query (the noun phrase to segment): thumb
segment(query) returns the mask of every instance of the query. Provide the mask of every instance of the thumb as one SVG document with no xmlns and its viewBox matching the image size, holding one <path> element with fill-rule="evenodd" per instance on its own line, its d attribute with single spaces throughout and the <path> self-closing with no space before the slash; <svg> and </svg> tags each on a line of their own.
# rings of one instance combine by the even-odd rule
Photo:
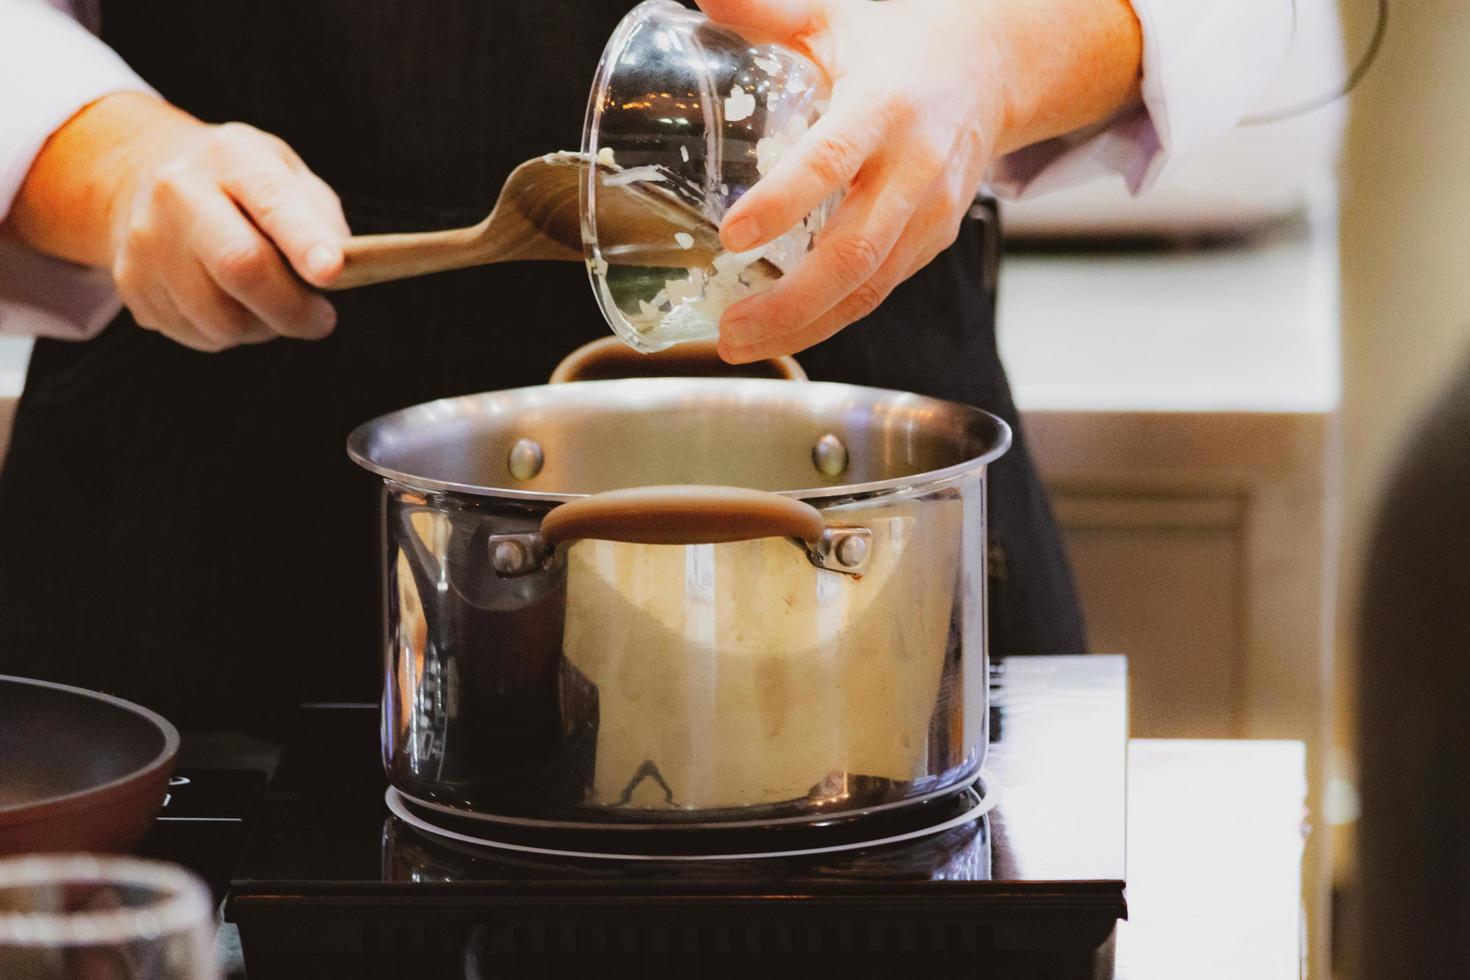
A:
<svg viewBox="0 0 1470 980">
<path fill-rule="evenodd" d="M 825 25 L 827 4 L 821 0 L 696 0 L 699 8 L 715 22 L 738 28 L 747 28 L 781 39 L 800 38 L 817 31 Z"/>
</svg>

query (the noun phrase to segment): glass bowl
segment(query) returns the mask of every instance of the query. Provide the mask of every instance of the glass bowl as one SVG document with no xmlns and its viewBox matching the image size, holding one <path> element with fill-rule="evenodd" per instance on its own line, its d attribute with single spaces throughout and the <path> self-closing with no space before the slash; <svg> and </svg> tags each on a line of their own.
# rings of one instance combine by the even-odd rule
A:
<svg viewBox="0 0 1470 980">
<path fill-rule="evenodd" d="M 221 976 L 214 955 L 215 908 L 206 885 L 188 870 L 172 864 L 128 858 L 82 854 L 32 854 L 0 859 L 0 977 L 33 980 L 217 980 Z"/>
<path fill-rule="evenodd" d="M 597 69 L 584 125 L 581 151 L 599 162 L 587 168 L 581 192 L 582 237 L 589 274 L 599 306 L 615 333 L 635 349 L 650 353 L 682 342 L 717 339 L 719 318 L 727 306 L 768 287 L 803 260 L 837 198 L 833 197 L 778 240 L 745 254 L 719 251 L 714 232 L 728 210 L 821 115 L 831 91 L 827 77 L 809 58 L 771 40 L 721 25 L 671 0 L 646 0 L 628 13 L 611 36 Z M 636 183 L 651 195 L 674 198 L 709 224 L 698 249 L 692 235 L 676 234 L 676 244 L 689 252 L 689 262 L 671 266 L 669 244 L 619 241 L 628 224 L 613 220 L 614 198 L 604 190 L 611 183 Z"/>
</svg>

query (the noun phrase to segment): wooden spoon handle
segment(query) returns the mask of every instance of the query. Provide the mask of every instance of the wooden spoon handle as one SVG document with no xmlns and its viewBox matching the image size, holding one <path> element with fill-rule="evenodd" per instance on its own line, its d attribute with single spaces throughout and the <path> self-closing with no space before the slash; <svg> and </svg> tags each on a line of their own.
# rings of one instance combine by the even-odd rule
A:
<svg viewBox="0 0 1470 980">
<path fill-rule="evenodd" d="M 327 289 L 336 291 L 476 265 L 485 262 L 479 227 L 427 232 L 353 236 L 344 243 L 344 267 L 342 273 Z"/>
</svg>

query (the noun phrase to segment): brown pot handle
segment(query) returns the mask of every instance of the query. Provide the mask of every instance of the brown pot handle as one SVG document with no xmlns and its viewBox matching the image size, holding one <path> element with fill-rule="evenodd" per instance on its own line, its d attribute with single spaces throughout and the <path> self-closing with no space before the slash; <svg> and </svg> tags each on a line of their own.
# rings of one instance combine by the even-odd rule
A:
<svg viewBox="0 0 1470 980">
<path fill-rule="evenodd" d="M 593 539 L 645 544 L 698 544 L 732 542 L 772 537 L 797 538 L 813 547 L 822 539 L 826 524 L 819 510 L 802 501 L 759 490 L 704 485 L 672 485 L 613 490 L 566 502 L 551 510 L 542 520 L 541 535 L 548 549 L 576 540 Z"/>
<path fill-rule="evenodd" d="M 805 372 L 793 357 L 785 356 L 744 365 L 731 365 L 720 359 L 713 341 L 683 343 L 652 354 L 643 354 L 629 347 L 617 337 L 609 336 L 587 343 L 568 354 L 554 370 L 550 378 L 552 384 L 580 381 L 635 377 L 755 377 L 797 381 L 808 380 Z"/>
</svg>

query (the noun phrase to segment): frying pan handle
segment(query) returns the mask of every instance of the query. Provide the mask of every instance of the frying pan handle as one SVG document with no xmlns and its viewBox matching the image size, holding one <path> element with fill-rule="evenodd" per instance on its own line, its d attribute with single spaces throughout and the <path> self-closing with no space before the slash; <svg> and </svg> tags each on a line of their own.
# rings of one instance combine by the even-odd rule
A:
<svg viewBox="0 0 1470 980">
<path fill-rule="evenodd" d="M 610 336 L 593 341 L 574 350 L 557 365 L 549 379 L 552 384 L 578 381 L 633 377 L 757 377 L 796 381 L 806 381 L 808 376 L 793 357 L 785 356 L 743 365 L 729 365 L 718 357 L 715 341 L 688 342 L 649 355 L 636 351 L 616 337 Z"/>
<path fill-rule="evenodd" d="M 709 544 L 777 537 L 796 538 L 811 548 L 819 547 L 827 528 L 819 510 L 802 501 L 759 490 L 701 485 L 675 485 L 619 489 L 569 501 L 554 508 L 542 519 L 541 534 L 548 549 L 583 538 L 645 544 Z"/>
</svg>

